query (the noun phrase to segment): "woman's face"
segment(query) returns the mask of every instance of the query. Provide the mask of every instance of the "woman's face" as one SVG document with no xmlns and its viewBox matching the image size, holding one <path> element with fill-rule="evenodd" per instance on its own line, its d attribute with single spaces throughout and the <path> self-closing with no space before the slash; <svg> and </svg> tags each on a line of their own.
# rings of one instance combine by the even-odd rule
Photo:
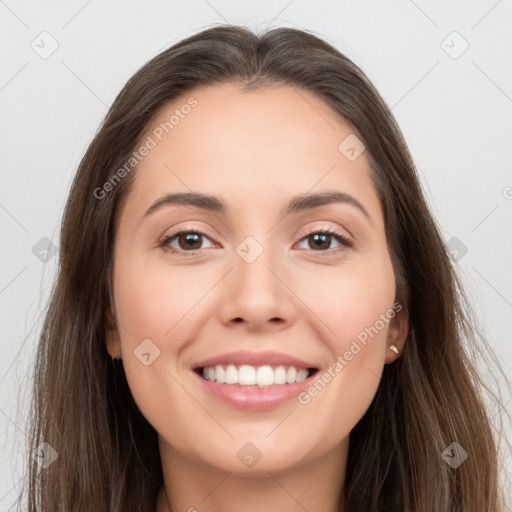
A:
<svg viewBox="0 0 512 512">
<path fill-rule="evenodd" d="M 198 89 L 162 109 L 140 144 L 146 144 L 150 135 L 155 143 L 137 167 L 134 184 L 121 210 L 116 237 L 113 273 L 115 315 L 119 328 L 108 332 L 108 352 L 122 357 L 130 389 L 139 409 L 160 435 L 162 455 L 231 472 L 279 471 L 347 451 L 349 433 L 367 410 L 377 390 L 384 364 L 396 358 L 388 344 L 401 346 L 406 334 L 404 313 L 395 302 L 395 278 L 385 236 L 383 214 L 371 180 L 368 159 L 352 129 L 313 94 L 287 86 L 267 88 L 248 93 L 231 84 Z M 200 194 L 214 198 L 202 206 L 160 201 L 168 194 Z M 313 375 L 298 383 L 278 384 L 284 379 L 297 380 L 291 367 L 318 369 Z M 200 375 L 204 360 L 224 355 L 218 371 L 206 370 L 209 381 Z M 308 200 L 326 192 L 342 194 L 350 200 L 322 203 Z M 251 388 L 254 376 L 269 387 Z M 220 383 L 238 377 L 246 385 Z"/>
</svg>

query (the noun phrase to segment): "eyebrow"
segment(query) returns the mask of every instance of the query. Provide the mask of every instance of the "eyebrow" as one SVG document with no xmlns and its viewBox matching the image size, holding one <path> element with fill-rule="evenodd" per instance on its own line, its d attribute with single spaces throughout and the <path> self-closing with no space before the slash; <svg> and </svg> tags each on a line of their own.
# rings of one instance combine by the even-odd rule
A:
<svg viewBox="0 0 512 512">
<path fill-rule="evenodd" d="M 326 191 L 321 193 L 301 195 L 292 198 L 283 210 L 282 215 L 285 216 L 325 205 L 336 203 L 341 203 L 353 206 L 361 212 L 372 223 L 370 215 L 361 203 L 351 195 L 336 191 Z M 218 197 L 199 193 L 169 193 L 160 198 L 153 203 L 140 220 L 141 221 L 156 211 L 167 205 L 179 205 L 197 207 L 205 210 L 223 214 L 227 214 L 229 209 L 225 202 Z"/>
</svg>

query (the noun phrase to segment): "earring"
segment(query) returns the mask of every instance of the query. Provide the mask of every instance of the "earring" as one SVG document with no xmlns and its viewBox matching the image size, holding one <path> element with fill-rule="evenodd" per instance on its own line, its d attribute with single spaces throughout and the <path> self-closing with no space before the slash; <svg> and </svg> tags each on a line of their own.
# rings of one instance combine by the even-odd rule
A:
<svg viewBox="0 0 512 512">
<path fill-rule="evenodd" d="M 397 345 L 392 344 L 389 348 L 395 352 L 397 354 L 399 354 L 399 351 L 397 347 L 395 346 Z"/>
</svg>

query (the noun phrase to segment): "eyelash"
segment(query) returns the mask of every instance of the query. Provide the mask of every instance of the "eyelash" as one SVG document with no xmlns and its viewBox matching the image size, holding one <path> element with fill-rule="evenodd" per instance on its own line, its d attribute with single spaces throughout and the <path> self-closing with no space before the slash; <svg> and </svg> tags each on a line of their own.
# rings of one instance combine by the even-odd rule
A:
<svg viewBox="0 0 512 512">
<path fill-rule="evenodd" d="M 346 237 L 329 228 L 324 230 L 312 231 L 304 235 L 299 242 L 300 242 L 312 235 L 317 234 L 330 235 L 343 246 L 333 249 L 312 251 L 319 254 L 321 256 L 328 256 L 341 250 L 353 248 L 354 243 Z M 192 229 L 185 229 L 165 237 L 159 244 L 160 247 L 171 252 L 188 254 L 192 256 L 198 253 L 202 249 L 197 249 L 189 251 L 185 251 L 180 249 L 170 248 L 168 244 L 180 235 L 183 234 L 196 234 L 210 239 L 208 235 L 198 230 Z"/>
</svg>

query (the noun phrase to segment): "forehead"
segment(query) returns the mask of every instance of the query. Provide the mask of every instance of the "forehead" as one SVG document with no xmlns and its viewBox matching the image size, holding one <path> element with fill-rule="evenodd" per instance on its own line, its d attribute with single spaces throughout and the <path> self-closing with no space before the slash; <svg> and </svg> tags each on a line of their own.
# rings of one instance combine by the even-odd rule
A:
<svg viewBox="0 0 512 512">
<path fill-rule="evenodd" d="M 348 124 L 320 99 L 307 90 L 280 84 L 264 87 L 248 92 L 243 92 L 239 84 L 223 84 L 201 88 L 184 95 L 162 109 L 155 118 L 151 129 L 162 127 L 172 118 L 174 124 L 158 145 L 170 149 L 173 143 L 180 146 L 182 150 L 190 149 L 189 159 L 196 160 L 212 157 L 248 162 L 252 159 L 268 162 L 272 157 L 286 158 L 299 163 L 303 157 L 327 152 L 337 154 L 341 136 L 354 132 Z M 192 108 L 184 109 L 192 97 L 197 104 Z M 173 114 L 180 114 L 182 110 L 189 113 L 178 116 Z"/>
<path fill-rule="evenodd" d="M 339 146 L 347 137 L 355 135 L 351 126 L 319 98 L 308 91 L 285 85 L 277 85 L 243 93 L 239 84 L 223 84 L 196 89 L 185 94 L 162 108 L 155 117 L 141 139 L 153 138 L 155 145 L 138 165 L 130 196 L 146 206 L 166 192 L 197 192 L 224 197 L 229 205 L 236 203 L 242 208 L 248 208 L 258 198 L 260 208 L 280 205 L 290 196 L 335 189 L 362 198 L 366 197 L 367 210 L 378 209 L 377 198 L 370 179 L 370 167 L 364 152 L 356 159 L 351 161 L 340 151 Z"/>
</svg>

